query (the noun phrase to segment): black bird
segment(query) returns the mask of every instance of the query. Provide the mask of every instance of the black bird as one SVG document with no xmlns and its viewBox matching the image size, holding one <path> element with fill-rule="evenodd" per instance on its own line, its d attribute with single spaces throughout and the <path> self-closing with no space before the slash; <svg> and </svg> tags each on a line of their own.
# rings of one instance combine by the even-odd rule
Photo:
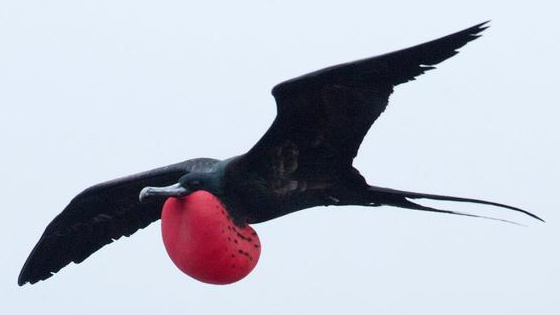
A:
<svg viewBox="0 0 560 315">
<path fill-rule="evenodd" d="M 487 27 L 485 22 L 453 34 L 429 42 L 391 53 L 325 68 L 278 84 L 271 90 L 277 104 L 277 116 L 268 131 L 247 153 L 222 161 L 206 158 L 197 158 L 90 187 L 75 197 L 65 209 L 49 224 L 25 263 L 19 276 L 18 284 L 33 283 L 50 277 L 71 262 L 80 263 L 97 250 L 123 236 L 129 236 L 160 218 L 165 196 L 183 196 L 198 190 L 205 190 L 218 197 L 238 225 L 264 222 L 299 210 L 316 206 L 345 205 L 379 206 L 386 205 L 410 209 L 471 216 L 475 215 L 427 207 L 410 201 L 414 199 L 430 199 L 476 203 L 502 207 L 520 212 L 542 221 L 539 217 L 524 210 L 503 204 L 481 200 L 404 191 L 368 185 L 352 162 L 367 131 L 385 109 L 395 86 L 413 80 L 442 61 L 455 55 L 458 49 L 477 37 Z M 148 186 L 168 186 L 160 188 Z"/>
</svg>

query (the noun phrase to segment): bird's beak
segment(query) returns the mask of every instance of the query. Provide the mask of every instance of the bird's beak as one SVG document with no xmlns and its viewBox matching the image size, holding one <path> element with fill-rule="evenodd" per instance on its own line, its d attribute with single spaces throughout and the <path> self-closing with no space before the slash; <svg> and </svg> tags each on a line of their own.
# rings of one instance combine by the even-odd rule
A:
<svg viewBox="0 0 560 315">
<path fill-rule="evenodd" d="M 144 187 L 141 191 L 139 195 L 139 202 L 143 202 L 150 197 L 155 196 L 175 197 L 179 197 L 184 196 L 191 192 L 185 188 L 178 183 L 176 184 L 164 187 Z"/>
</svg>

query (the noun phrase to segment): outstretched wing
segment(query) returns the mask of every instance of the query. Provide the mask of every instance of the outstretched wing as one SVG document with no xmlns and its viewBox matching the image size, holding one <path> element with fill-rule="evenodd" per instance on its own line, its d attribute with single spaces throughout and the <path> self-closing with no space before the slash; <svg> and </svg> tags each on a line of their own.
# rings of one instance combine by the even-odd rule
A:
<svg viewBox="0 0 560 315">
<path fill-rule="evenodd" d="M 70 203 L 47 227 L 22 268 L 18 280 L 18 284 L 33 283 L 47 279 L 71 262 L 80 263 L 100 248 L 124 236 L 130 236 L 139 229 L 143 228 L 160 218 L 163 200 L 155 198 L 139 203 L 139 193 L 144 186 L 166 186 L 177 182 L 178 178 L 188 172 L 199 168 L 206 169 L 218 161 L 211 159 L 194 159 L 134 175 L 106 182 L 90 187 L 75 197 Z"/>
<path fill-rule="evenodd" d="M 299 179 L 349 173 L 353 160 L 364 137 L 373 123 L 385 109 L 394 86 L 412 80 L 442 61 L 455 55 L 458 49 L 477 37 L 486 27 L 485 22 L 459 32 L 422 44 L 398 51 L 383 55 L 334 66 L 283 82 L 273 88 L 272 93 L 277 103 L 277 116 L 271 127 L 259 141 L 243 158 L 263 178 L 275 181 L 281 178 Z"/>
</svg>

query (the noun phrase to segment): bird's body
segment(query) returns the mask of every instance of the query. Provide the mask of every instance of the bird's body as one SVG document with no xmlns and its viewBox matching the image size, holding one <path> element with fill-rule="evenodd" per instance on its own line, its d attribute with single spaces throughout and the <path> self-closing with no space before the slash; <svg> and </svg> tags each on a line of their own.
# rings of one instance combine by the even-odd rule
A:
<svg viewBox="0 0 560 315">
<path fill-rule="evenodd" d="M 48 226 L 26 262 L 18 280 L 18 284 L 33 283 L 48 278 L 72 261 L 78 263 L 103 246 L 122 236 L 127 236 L 159 219 L 166 196 L 184 196 L 200 190 L 207 191 L 219 199 L 237 226 L 267 221 L 300 210 L 316 206 L 345 205 L 379 206 L 388 205 L 411 209 L 466 215 L 472 215 L 422 206 L 410 200 L 421 198 L 478 203 L 503 207 L 537 217 L 521 209 L 496 203 L 473 199 L 401 191 L 369 185 L 351 164 L 368 129 L 385 109 L 394 86 L 413 80 L 438 63 L 456 54 L 456 50 L 477 37 L 485 28 L 484 23 L 436 40 L 391 53 L 323 69 L 279 84 L 272 91 L 277 103 L 278 114 L 271 127 L 253 148 L 244 154 L 222 161 L 204 158 L 190 160 L 143 173 L 93 186 L 75 197 L 70 203 Z M 141 201 L 137 197 L 142 190 Z"/>
</svg>

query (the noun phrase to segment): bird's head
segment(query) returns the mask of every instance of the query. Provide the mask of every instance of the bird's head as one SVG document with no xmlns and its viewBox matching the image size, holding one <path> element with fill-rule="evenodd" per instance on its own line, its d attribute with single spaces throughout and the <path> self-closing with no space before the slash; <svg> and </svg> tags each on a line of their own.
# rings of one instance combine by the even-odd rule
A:
<svg viewBox="0 0 560 315">
<path fill-rule="evenodd" d="M 169 186 L 161 187 L 144 187 L 141 191 L 139 196 L 140 202 L 142 202 L 150 198 L 159 196 L 160 197 L 183 197 L 197 191 L 202 190 L 209 192 L 216 196 L 220 196 L 222 192 L 221 177 L 219 172 L 215 171 L 191 171 L 180 177 L 177 183 Z"/>
</svg>

